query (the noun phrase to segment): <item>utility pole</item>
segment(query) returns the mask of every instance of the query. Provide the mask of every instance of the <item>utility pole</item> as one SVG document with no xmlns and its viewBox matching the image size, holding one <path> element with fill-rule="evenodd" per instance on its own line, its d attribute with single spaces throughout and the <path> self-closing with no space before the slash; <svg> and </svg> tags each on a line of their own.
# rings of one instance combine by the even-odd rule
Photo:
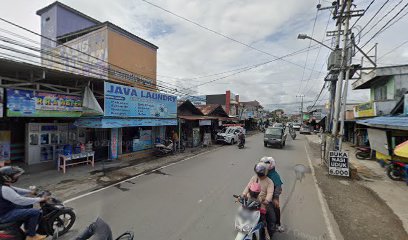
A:
<svg viewBox="0 0 408 240">
<path fill-rule="evenodd" d="M 303 100 L 305 96 L 306 95 L 301 94 L 303 95 L 296 95 L 296 97 L 300 97 L 301 99 L 300 113 L 301 117 L 301 123 L 303 123 Z"/>
<path fill-rule="evenodd" d="M 343 33 L 343 46 L 341 56 L 341 60 L 340 71 L 337 79 L 334 103 L 333 123 L 332 134 L 335 139 L 337 136 L 340 109 L 340 105 L 342 92 L 344 74 L 344 70 L 348 68 L 348 63 L 346 53 L 347 55 L 347 42 L 349 31 L 349 22 L 350 18 L 349 14 L 352 0 L 343 0 L 343 2 L 341 14 L 339 17 L 340 18 L 339 25 L 341 25 L 342 20 L 344 11 L 343 11 L 345 4 L 347 9 L 345 14 L 347 15 L 345 18 L 345 27 Z"/>
</svg>

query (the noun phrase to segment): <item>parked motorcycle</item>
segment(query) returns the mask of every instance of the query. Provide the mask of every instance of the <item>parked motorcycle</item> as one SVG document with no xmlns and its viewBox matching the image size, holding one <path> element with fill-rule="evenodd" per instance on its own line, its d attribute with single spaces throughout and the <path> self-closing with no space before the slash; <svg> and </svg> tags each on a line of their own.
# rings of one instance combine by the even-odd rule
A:
<svg viewBox="0 0 408 240">
<path fill-rule="evenodd" d="M 238 209 L 235 219 L 235 229 L 238 231 L 235 240 L 256 240 L 260 239 L 260 231 L 264 226 L 264 222 L 260 221 L 261 213 L 260 214 L 261 203 L 258 201 L 245 198 L 237 195 L 233 195 L 241 205 Z"/>
<path fill-rule="evenodd" d="M 389 178 L 395 181 L 401 181 L 405 179 L 407 182 L 408 184 L 408 170 L 407 166 L 408 164 L 403 162 L 397 161 L 391 161 L 387 164 L 386 168 L 387 176 L 388 174 Z"/>
<path fill-rule="evenodd" d="M 77 240 L 86 240 L 91 238 L 96 239 L 113 239 L 112 236 L 112 232 L 110 227 L 105 221 L 98 217 L 95 221 L 88 226 L 76 239 Z M 133 240 L 134 238 L 134 233 L 129 231 L 122 234 L 118 237 L 117 236 L 116 240 Z M 58 239 L 58 235 L 54 234 L 53 239 L 54 240 Z"/>
<path fill-rule="evenodd" d="M 69 231 L 73 225 L 76 219 L 76 216 L 72 208 L 67 207 L 59 200 L 53 197 L 51 197 L 51 193 L 48 191 L 42 191 L 36 196 L 41 197 L 49 196 L 51 198 L 46 202 L 40 204 L 42 214 L 37 231 L 38 234 L 42 235 L 53 236 L 56 231 L 60 237 Z M 21 228 L 23 222 L 14 222 L 8 223 L 0 224 L 0 239 L 19 240 L 26 240 L 26 235 Z"/>
<path fill-rule="evenodd" d="M 173 141 L 169 139 L 167 140 L 166 140 L 162 143 L 156 143 L 154 146 L 154 155 L 157 156 L 163 156 L 174 153 L 173 145 Z M 181 142 L 180 147 L 180 152 L 184 152 L 185 151 L 185 147 L 183 143 L 184 142 Z"/>
<path fill-rule="evenodd" d="M 367 160 L 372 158 L 371 152 L 371 148 L 367 147 L 357 147 L 357 151 L 355 155 L 357 159 L 363 160 Z"/>
</svg>

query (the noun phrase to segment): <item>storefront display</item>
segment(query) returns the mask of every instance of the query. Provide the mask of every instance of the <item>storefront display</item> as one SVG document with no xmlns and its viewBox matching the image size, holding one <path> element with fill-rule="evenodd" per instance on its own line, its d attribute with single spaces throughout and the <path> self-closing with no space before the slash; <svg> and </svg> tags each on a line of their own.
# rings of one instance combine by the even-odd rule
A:
<svg viewBox="0 0 408 240">
<path fill-rule="evenodd" d="M 7 89 L 7 116 L 10 117 L 80 117 L 82 113 L 82 101 L 80 96 L 73 96 L 69 95 L 48 93 L 28 90 Z"/>
<path fill-rule="evenodd" d="M 26 160 L 27 164 L 34 164 L 43 162 L 56 161 L 58 154 L 64 154 L 64 149 L 68 145 L 72 146 L 76 145 L 80 142 L 78 136 L 78 131 L 83 131 L 78 129 L 71 124 L 65 123 L 28 123 L 26 129 L 27 138 L 26 151 Z"/>
<path fill-rule="evenodd" d="M 132 148 L 133 152 L 138 151 L 144 150 L 152 148 L 152 130 L 141 130 L 140 133 L 140 138 L 138 139 L 133 139 L 133 146 Z"/>
</svg>

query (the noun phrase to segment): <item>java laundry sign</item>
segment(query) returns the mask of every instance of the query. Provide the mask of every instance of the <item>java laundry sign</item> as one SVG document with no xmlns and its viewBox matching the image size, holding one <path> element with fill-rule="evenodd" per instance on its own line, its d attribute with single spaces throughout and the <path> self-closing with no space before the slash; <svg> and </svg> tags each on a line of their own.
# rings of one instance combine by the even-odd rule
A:
<svg viewBox="0 0 408 240">
<path fill-rule="evenodd" d="M 10 117 L 80 117 L 82 113 L 82 100 L 80 96 L 74 96 L 62 94 L 58 94 L 34 91 L 33 90 L 29 90 L 7 89 L 7 116 Z"/>
<path fill-rule="evenodd" d="M 157 118 L 177 118 L 177 97 L 175 96 L 165 94 L 158 92 L 154 92 L 127 86 L 105 82 L 104 89 L 105 102 L 104 115 L 112 117 L 134 117 Z"/>
</svg>

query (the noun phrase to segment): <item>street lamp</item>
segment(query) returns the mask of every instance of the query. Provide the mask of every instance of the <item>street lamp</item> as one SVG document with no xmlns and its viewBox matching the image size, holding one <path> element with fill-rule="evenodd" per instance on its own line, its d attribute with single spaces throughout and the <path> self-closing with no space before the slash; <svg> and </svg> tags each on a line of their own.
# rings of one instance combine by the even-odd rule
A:
<svg viewBox="0 0 408 240">
<path fill-rule="evenodd" d="M 329 49 L 333 51 L 334 51 L 334 49 L 323 43 L 311 37 L 306 34 L 299 34 L 297 38 L 300 39 L 309 39 Z"/>
</svg>

